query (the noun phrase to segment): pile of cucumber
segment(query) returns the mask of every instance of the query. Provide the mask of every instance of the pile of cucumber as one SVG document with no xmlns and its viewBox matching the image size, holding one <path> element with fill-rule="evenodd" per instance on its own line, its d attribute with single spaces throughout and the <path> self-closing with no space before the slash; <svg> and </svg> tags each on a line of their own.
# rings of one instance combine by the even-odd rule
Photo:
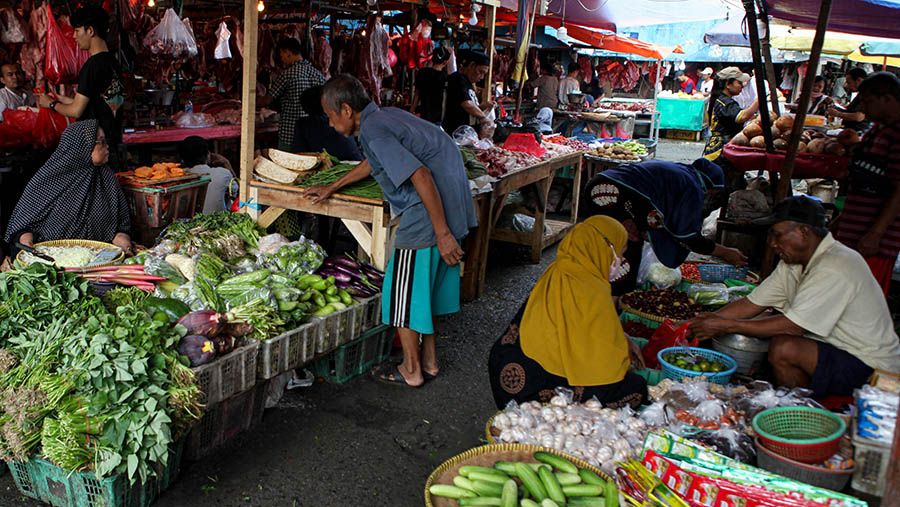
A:
<svg viewBox="0 0 900 507">
<path fill-rule="evenodd" d="M 429 491 L 432 495 L 458 500 L 458 506 L 545 507 L 584 506 L 591 507 L 618 507 L 618 490 L 614 481 L 607 482 L 591 470 L 584 468 L 580 469 L 569 460 L 546 452 L 535 452 L 534 457 L 539 463 L 497 461 L 493 467 L 466 465 L 460 467 L 459 474 L 453 478 L 453 485 L 437 484 L 430 486 Z"/>
</svg>

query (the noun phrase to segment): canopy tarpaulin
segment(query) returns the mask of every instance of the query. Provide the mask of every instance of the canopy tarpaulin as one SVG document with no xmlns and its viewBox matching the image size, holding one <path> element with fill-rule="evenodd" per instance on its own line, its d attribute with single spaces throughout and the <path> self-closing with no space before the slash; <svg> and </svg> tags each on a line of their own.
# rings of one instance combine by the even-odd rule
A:
<svg viewBox="0 0 900 507">
<path fill-rule="evenodd" d="M 547 14 L 555 18 L 564 18 L 568 30 L 569 23 L 584 26 L 618 31 L 621 27 L 697 21 L 715 19 L 722 19 L 726 17 L 726 9 L 720 0 L 686 0 L 670 1 L 648 0 L 574 0 L 549 0 Z M 517 0 L 501 0 L 501 7 L 517 11 L 519 6 Z"/>
<path fill-rule="evenodd" d="M 835 31 L 884 37 L 896 37 L 900 32 L 900 0 L 839 0 L 833 2 L 828 28 Z M 774 18 L 785 21 L 793 25 L 808 28 L 815 28 L 821 5 L 821 0 L 764 0 L 769 14 Z"/>
<path fill-rule="evenodd" d="M 888 41 L 871 41 L 871 40 L 863 43 L 860 47 L 861 54 L 867 56 L 889 56 L 900 57 L 900 40 Z"/>
<path fill-rule="evenodd" d="M 897 67 L 900 67 L 900 58 L 883 55 L 881 56 L 863 54 L 859 49 L 858 49 L 846 56 L 848 60 L 860 63 L 868 63 L 877 66 L 885 65 Z"/>
<path fill-rule="evenodd" d="M 569 37 L 586 45 L 613 52 L 637 55 L 659 60 L 667 58 L 672 53 L 685 53 L 680 46 L 672 47 L 665 47 L 615 34 L 598 32 L 584 27 L 569 24 L 565 26 Z M 548 24 L 557 30 L 560 26 L 560 22 L 551 22 Z"/>
</svg>

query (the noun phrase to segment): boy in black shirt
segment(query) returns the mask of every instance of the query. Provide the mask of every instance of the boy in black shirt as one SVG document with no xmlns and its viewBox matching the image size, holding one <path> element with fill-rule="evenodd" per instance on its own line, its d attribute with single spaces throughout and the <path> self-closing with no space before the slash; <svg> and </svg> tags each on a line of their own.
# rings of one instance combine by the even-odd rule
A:
<svg viewBox="0 0 900 507">
<path fill-rule="evenodd" d="M 77 10 L 70 19 L 75 31 L 75 38 L 79 48 L 90 51 L 90 57 L 80 70 L 77 91 L 74 98 L 59 96 L 52 98 L 46 94 L 39 95 L 38 100 L 41 107 L 47 107 L 65 116 L 79 120 L 97 119 L 106 134 L 110 155 L 110 164 L 114 169 L 118 169 L 118 147 L 121 143 L 122 133 L 109 102 L 117 99 L 122 94 L 122 86 L 116 70 L 118 66 L 115 59 L 108 49 L 105 39 L 107 35 L 109 23 L 109 14 L 100 6 L 86 6 Z"/>
</svg>

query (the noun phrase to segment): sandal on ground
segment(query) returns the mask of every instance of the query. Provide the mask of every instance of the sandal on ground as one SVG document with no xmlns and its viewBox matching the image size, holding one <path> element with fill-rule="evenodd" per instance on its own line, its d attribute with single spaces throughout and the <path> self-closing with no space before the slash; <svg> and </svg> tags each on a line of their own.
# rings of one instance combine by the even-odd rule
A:
<svg viewBox="0 0 900 507">
<path fill-rule="evenodd" d="M 399 371 L 399 367 L 400 363 L 389 363 L 371 372 L 372 376 L 378 381 L 385 384 L 406 386 L 414 388 L 422 387 L 410 385 Z"/>
</svg>

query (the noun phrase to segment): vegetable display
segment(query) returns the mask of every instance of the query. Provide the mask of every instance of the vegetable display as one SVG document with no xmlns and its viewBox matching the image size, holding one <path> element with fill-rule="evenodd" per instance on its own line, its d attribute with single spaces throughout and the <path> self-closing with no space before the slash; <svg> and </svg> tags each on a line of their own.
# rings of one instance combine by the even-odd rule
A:
<svg viewBox="0 0 900 507">
<path fill-rule="evenodd" d="M 351 296 L 370 297 L 380 292 L 383 282 L 384 274 L 369 264 L 355 260 L 347 256 L 339 256 L 326 259 L 318 273 L 318 274 L 325 277 L 334 277 L 338 289 L 347 291 Z"/>
<path fill-rule="evenodd" d="M 338 164 L 330 168 L 318 171 L 299 182 L 300 186 L 307 187 L 332 184 L 351 171 L 357 165 L 353 164 Z M 347 186 L 341 188 L 338 193 L 360 197 L 376 199 L 383 199 L 383 194 L 379 185 L 372 177 L 366 177 L 365 179 Z"/>
<path fill-rule="evenodd" d="M 235 213 L 222 211 L 209 214 L 199 214 L 190 220 L 176 222 L 170 225 L 163 234 L 164 247 L 172 251 L 166 253 L 180 253 L 191 256 L 203 251 L 215 254 L 226 261 L 239 258 L 246 255 L 246 248 L 243 243 L 252 248 L 256 248 L 262 230 L 246 213 Z"/>
<path fill-rule="evenodd" d="M 625 305 L 635 310 L 659 317 L 669 318 L 678 321 L 691 319 L 699 312 L 704 311 L 703 307 L 694 303 L 684 292 L 671 289 L 665 290 L 650 290 L 633 292 L 622 296 L 620 301 Z"/>
<path fill-rule="evenodd" d="M 92 261 L 97 252 L 89 248 L 81 246 L 55 247 L 40 245 L 35 248 L 38 252 L 48 255 L 54 259 L 54 265 L 61 267 L 80 267 L 85 266 Z M 50 264 L 50 262 L 35 256 L 27 252 L 22 252 L 23 261 L 30 264 L 36 262 Z"/>
<path fill-rule="evenodd" d="M 688 352 L 680 352 L 678 353 L 670 353 L 662 357 L 666 362 L 683 369 L 691 370 L 695 372 L 718 373 L 726 370 L 727 366 L 718 361 L 710 361 L 703 357 L 692 354 Z"/>
<path fill-rule="evenodd" d="M 457 500 L 459 506 L 491 506 L 512 507 L 519 506 L 562 507 L 566 505 L 607 507 L 618 506 L 618 490 L 614 481 L 607 482 L 591 470 L 584 468 L 580 469 L 572 462 L 562 457 L 545 452 L 536 452 L 533 456 L 537 463 L 498 461 L 491 467 L 468 465 L 460 466 L 457 475 L 452 478 L 453 485 L 436 483 L 428 488 L 431 495 Z"/>
<path fill-rule="evenodd" d="M 65 268 L 66 271 L 74 273 L 83 278 L 97 282 L 114 282 L 121 285 L 134 286 L 138 288 L 152 293 L 156 287 L 153 282 L 165 280 L 165 278 L 146 274 L 142 265 L 112 265 L 110 266 L 105 266 L 85 268 Z"/>
<path fill-rule="evenodd" d="M 498 443 L 517 443 L 539 445 L 568 453 L 608 472 L 612 472 L 615 463 L 639 455 L 648 426 L 629 407 L 617 410 L 605 408 L 596 400 L 589 400 L 582 403 L 574 402 L 570 391 L 560 390 L 546 406 L 534 401 L 518 405 L 513 403 L 494 417 L 491 431 Z"/>
<path fill-rule="evenodd" d="M 21 270 L 0 274 L 0 292 L 6 316 L 0 323 L 0 390 L 5 393 L 0 404 L 0 454 L 4 460 L 26 460 L 34 451 L 66 470 L 93 470 L 98 477 L 124 472 L 132 483 L 149 479 L 168 461 L 168 445 L 202 415 L 193 372 L 181 363 L 174 348 L 185 333 L 184 327 L 152 319 L 137 302 L 120 292 L 106 300 L 123 303 L 113 314 L 89 290 L 88 281 L 71 273 L 59 272 L 38 263 Z"/>
</svg>

